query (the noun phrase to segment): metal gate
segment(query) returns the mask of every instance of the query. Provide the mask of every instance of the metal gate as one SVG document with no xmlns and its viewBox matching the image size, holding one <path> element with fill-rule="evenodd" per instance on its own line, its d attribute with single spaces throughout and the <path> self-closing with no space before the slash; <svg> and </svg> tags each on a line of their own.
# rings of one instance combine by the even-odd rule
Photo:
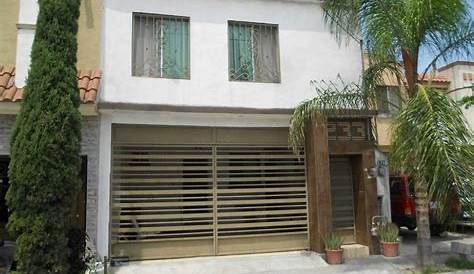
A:
<svg viewBox="0 0 474 274">
<path fill-rule="evenodd" d="M 195 144 L 172 144 L 184 141 L 191 137 L 180 135 L 191 129 L 169 128 L 155 128 L 153 135 L 158 134 L 156 141 L 125 137 L 135 135 L 129 131 L 145 129 L 120 128 L 113 143 L 112 168 L 112 223 L 111 232 L 112 256 L 117 257 L 125 256 L 133 260 L 280 251 L 307 249 L 308 243 L 307 201 L 304 156 L 297 157 L 286 144 L 279 145 L 284 138 L 268 138 L 269 144 L 263 144 L 255 137 L 263 132 L 245 137 L 247 130 L 225 129 L 195 129 Z M 266 130 L 274 134 L 284 134 L 285 131 Z M 236 140 L 235 133 L 243 135 Z"/>
<path fill-rule="evenodd" d="M 346 244 L 355 242 L 355 230 L 354 197 L 354 185 L 352 173 L 352 163 L 350 158 L 346 157 L 331 157 L 330 162 L 331 187 L 332 199 L 332 209 L 333 227 L 335 231 L 337 231 L 344 236 Z"/>
</svg>

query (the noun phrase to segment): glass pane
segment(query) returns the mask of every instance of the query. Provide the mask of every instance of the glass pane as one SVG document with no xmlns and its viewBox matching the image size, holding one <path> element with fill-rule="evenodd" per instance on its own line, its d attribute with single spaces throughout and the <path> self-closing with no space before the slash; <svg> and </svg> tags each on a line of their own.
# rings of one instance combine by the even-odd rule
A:
<svg viewBox="0 0 474 274">
<path fill-rule="evenodd" d="M 163 21 L 163 63 L 162 67 L 163 71 L 163 77 L 172 78 L 185 78 L 189 77 L 189 20 L 182 18 L 165 18 Z"/>
<path fill-rule="evenodd" d="M 393 87 L 388 87 L 388 92 L 389 106 L 388 106 L 390 113 L 394 113 L 399 111 L 401 104 L 401 99 L 400 88 L 395 86 L 391 86 Z"/>
<path fill-rule="evenodd" d="M 253 35 L 254 39 L 253 39 L 255 67 L 255 80 L 261 82 L 279 82 L 279 68 L 277 56 L 277 28 L 273 26 L 264 25 L 260 25 L 257 27 L 255 27 Z"/>
<path fill-rule="evenodd" d="M 160 25 L 158 19 L 149 16 L 141 15 L 134 15 L 133 49 L 132 74 L 136 76 L 160 77 L 160 47 L 159 43 L 160 39 Z"/>
<path fill-rule="evenodd" d="M 378 112 L 384 114 L 385 114 L 389 113 L 388 102 L 387 86 L 382 86 L 377 88 L 376 95 Z"/>
<path fill-rule="evenodd" d="M 234 23 L 229 23 L 229 53 L 230 75 L 230 79 L 235 80 L 243 80 L 252 81 L 253 79 L 252 36 L 252 28 L 250 25 Z"/>
</svg>

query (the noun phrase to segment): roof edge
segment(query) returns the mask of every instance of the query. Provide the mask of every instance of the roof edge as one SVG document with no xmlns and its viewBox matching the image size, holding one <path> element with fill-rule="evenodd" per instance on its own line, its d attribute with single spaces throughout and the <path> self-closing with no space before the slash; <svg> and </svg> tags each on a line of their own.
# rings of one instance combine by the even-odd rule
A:
<svg viewBox="0 0 474 274">
<path fill-rule="evenodd" d="M 461 61 L 456 61 L 448 64 L 438 69 L 439 72 L 446 70 L 455 66 L 460 65 L 474 66 L 474 61 L 460 60 Z"/>
</svg>

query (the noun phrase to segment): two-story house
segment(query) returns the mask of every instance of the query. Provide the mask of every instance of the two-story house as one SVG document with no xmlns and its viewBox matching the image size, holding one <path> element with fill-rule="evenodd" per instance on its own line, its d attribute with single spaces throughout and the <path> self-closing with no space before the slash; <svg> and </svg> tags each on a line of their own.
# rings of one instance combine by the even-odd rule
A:
<svg viewBox="0 0 474 274">
<path fill-rule="evenodd" d="M 84 97 L 83 150 L 87 160 L 87 196 L 86 224 L 101 256 L 134 260 L 301 250 L 323 251 L 323 236 L 334 230 L 344 234 L 347 244 L 371 245 L 370 229 L 372 217 L 377 214 L 377 191 L 374 152 L 375 144 L 371 111 L 345 117 L 331 117 L 326 121 L 310 124 L 306 133 L 306 143 L 296 155 L 289 146 L 288 139 L 290 117 L 297 103 L 316 96 L 310 84 L 310 80 L 333 80 L 340 76 L 346 81 L 358 81 L 362 70 L 362 55 L 358 43 L 338 44 L 325 25 L 320 0 L 143 0 L 127 1 L 105 0 L 82 0 L 79 35 L 78 68 L 94 68 L 78 76 Z M 8 66 L 4 75 L 15 76 L 15 88 L 21 90 L 27 73 L 36 13 L 35 0 L 20 0 L 15 71 Z M 1 102 L 5 114 L 0 117 L 2 128 L 0 144 L 3 155 L 8 155 L 8 138 L 18 106 L 16 96 L 11 96 Z"/>
<path fill-rule="evenodd" d="M 373 147 L 370 141 L 367 119 L 329 122 L 329 129 L 316 127 L 309 131 L 305 157 L 297 157 L 288 146 L 289 119 L 293 109 L 298 103 L 315 95 L 310 85 L 310 80 L 335 79 L 339 73 L 346 81 L 357 81 L 362 70 L 361 52 L 357 43 L 339 46 L 324 24 L 320 0 L 276 1 L 268 0 L 230 1 L 140 0 L 127 2 L 106 0 L 103 8 L 102 59 L 103 74 L 99 105 L 100 119 L 100 144 L 98 250 L 103 254 L 135 260 L 142 259 L 216 255 L 309 249 L 323 251 L 322 238 L 332 227 L 344 233 L 348 243 L 370 244 L 370 221 L 376 210 L 376 185 L 366 171 L 373 166 Z M 342 134 L 346 136 L 328 141 L 328 136 Z"/>
</svg>

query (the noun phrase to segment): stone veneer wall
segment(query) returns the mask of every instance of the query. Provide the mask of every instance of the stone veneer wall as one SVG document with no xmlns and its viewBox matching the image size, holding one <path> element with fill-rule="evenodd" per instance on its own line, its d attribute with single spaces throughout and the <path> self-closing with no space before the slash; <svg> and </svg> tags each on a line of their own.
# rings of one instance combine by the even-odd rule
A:
<svg viewBox="0 0 474 274">
<path fill-rule="evenodd" d="M 87 198 L 86 205 L 87 209 L 86 216 L 86 229 L 93 242 L 96 243 L 97 225 L 97 210 L 98 188 L 98 177 L 99 155 L 99 117 L 83 117 L 82 138 L 82 155 L 87 155 Z M 9 140 L 15 120 L 15 115 L 0 115 L 0 156 L 10 155 L 10 142 Z"/>
</svg>

